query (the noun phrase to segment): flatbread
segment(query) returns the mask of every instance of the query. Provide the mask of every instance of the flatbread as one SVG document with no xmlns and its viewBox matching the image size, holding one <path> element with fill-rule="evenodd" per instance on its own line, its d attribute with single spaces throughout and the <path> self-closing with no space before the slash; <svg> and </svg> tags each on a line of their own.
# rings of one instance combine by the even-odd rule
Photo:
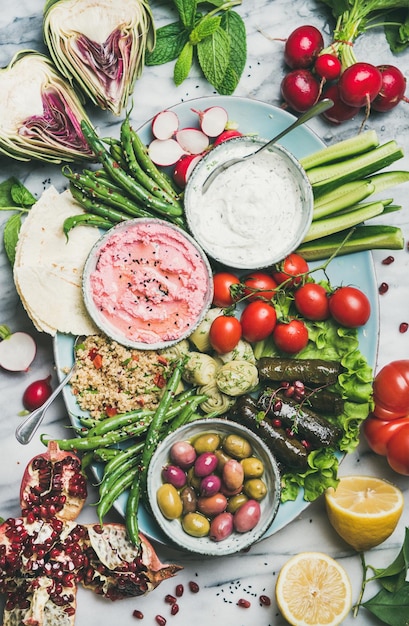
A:
<svg viewBox="0 0 409 626">
<path fill-rule="evenodd" d="M 98 331 L 85 309 L 82 294 L 82 274 L 84 265 L 91 248 L 100 236 L 99 229 L 91 227 L 77 227 L 70 231 L 68 241 L 63 231 L 63 223 L 66 218 L 83 212 L 82 208 L 73 198 L 69 190 L 60 194 L 52 185 L 32 207 L 20 230 L 13 272 L 15 284 L 23 305 L 37 330 L 54 336 L 57 332 L 71 334 L 92 334 Z"/>
</svg>

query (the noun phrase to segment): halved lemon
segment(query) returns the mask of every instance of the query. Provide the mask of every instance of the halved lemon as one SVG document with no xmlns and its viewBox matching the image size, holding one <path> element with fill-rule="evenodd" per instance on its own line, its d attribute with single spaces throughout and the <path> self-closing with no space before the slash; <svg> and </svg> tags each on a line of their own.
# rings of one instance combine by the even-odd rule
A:
<svg viewBox="0 0 409 626">
<path fill-rule="evenodd" d="M 358 552 L 366 551 L 378 545 L 387 539 L 395 529 L 401 516 L 404 503 L 403 494 L 397 487 L 385 480 L 371 476 L 345 476 L 340 478 L 340 481 L 336 488 L 330 488 L 326 490 L 325 495 L 326 508 L 329 519 L 333 527 L 344 540 Z"/>
<path fill-rule="evenodd" d="M 352 589 L 350 580 L 344 568 L 336 561 L 324 553 L 316 552 L 303 552 L 292 557 L 281 569 L 278 576 L 275 590 L 277 605 L 285 619 L 293 626 L 337 626 L 342 623 L 352 606 Z"/>
</svg>

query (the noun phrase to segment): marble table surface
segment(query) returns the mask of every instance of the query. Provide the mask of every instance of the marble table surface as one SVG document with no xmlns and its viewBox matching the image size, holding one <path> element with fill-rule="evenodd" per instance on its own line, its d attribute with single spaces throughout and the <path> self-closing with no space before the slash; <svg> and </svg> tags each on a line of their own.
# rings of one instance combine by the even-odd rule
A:
<svg viewBox="0 0 409 626">
<path fill-rule="evenodd" d="M 167 580 L 154 592 L 145 597 L 112 603 L 81 589 L 78 594 L 77 625 L 93 624 L 108 625 L 115 621 L 123 626 L 134 624 L 133 609 L 139 609 L 144 615 L 144 624 L 155 624 L 155 616 L 161 614 L 174 626 L 194 623 L 198 626 L 219 623 L 229 626 L 282 626 L 285 622 L 278 613 L 273 599 L 276 578 L 281 566 L 293 555 L 304 550 L 320 550 L 336 558 L 346 569 L 352 581 L 356 600 L 360 589 L 361 569 L 359 558 L 334 532 L 326 517 L 323 500 L 319 499 L 281 530 L 253 546 L 249 552 L 232 557 L 205 560 L 186 555 L 162 545 L 155 545 L 163 561 L 174 561 L 185 567 L 175 579 Z M 37 357 L 27 373 L 12 374 L 0 369 L 0 515 L 5 518 L 19 514 L 18 493 L 23 470 L 27 460 L 44 449 L 37 435 L 27 447 L 18 444 L 13 434 L 21 416 L 23 391 L 30 382 L 51 374 L 56 383 L 52 341 L 48 335 L 37 333 L 24 311 L 15 290 L 10 267 L 1 245 L 0 250 L 1 303 L 0 323 L 9 325 L 12 330 L 26 330 L 34 335 L 38 345 Z M 235 95 L 263 101 L 276 106 L 281 106 L 279 86 L 285 71 L 282 59 L 283 39 L 298 25 L 311 23 L 322 29 L 328 42 L 333 24 L 323 4 L 313 0 L 301 0 L 295 3 L 287 0 L 244 0 L 237 10 L 245 20 L 248 40 L 248 61 Z M 399 333 L 400 322 L 409 322 L 409 256 L 406 243 L 409 238 L 408 187 L 404 185 L 393 190 L 394 201 L 404 206 L 401 211 L 387 216 L 387 223 L 400 225 L 405 236 L 405 249 L 393 253 L 395 261 L 390 265 L 381 264 L 388 252 L 378 251 L 372 255 L 376 284 L 388 283 L 389 291 L 379 297 L 379 333 L 374 332 L 371 341 L 378 344 L 376 370 L 391 360 L 409 358 L 409 333 Z M 175 87 L 172 81 L 172 64 L 154 68 L 146 68 L 134 91 L 133 125 L 137 127 L 159 110 L 190 99 L 215 94 L 213 88 L 205 82 L 196 67 L 181 86 Z M 29 48 L 45 52 L 41 34 L 43 0 L 20 0 L 3 4 L 0 14 L 0 66 L 6 66 L 16 51 Z M 400 547 L 409 518 L 409 499 L 408 478 L 392 473 L 383 458 L 374 456 L 362 441 L 356 452 L 347 456 L 340 466 L 340 474 L 356 473 L 380 476 L 395 482 L 405 493 L 405 510 L 398 526 L 390 538 L 367 555 L 368 562 L 379 567 L 389 564 Z M 62 192 L 64 184 L 59 167 L 38 163 L 17 163 L 0 156 L 0 182 L 14 174 L 38 196 L 52 183 Z M 382 142 L 395 138 L 407 151 L 398 168 L 409 169 L 409 107 L 403 103 L 386 115 L 372 115 L 365 126 L 376 130 Z M 372 30 L 359 39 L 355 47 L 356 57 L 375 63 L 397 63 L 409 78 L 409 52 L 401 54 L 397 61 L 391 54 L 381 30 Z M 340 126 L 332 126 L 317 118 L 308 124 L 326 144 L 357 134 L 362 118 L 358 117 Z M 59 398 L 49 410 L 43 430 L 55 438 L 65 436 L 68 419 L 63 401 Z M 89 106 L 89 116 L 105 134 L 116 135 L 121 120 Z M 178 615 L 170 616 L 169 606 L 164 601 L 165 593 L 174 593 L 177 582 L 186 586 Z M 165 2 L 155 0 L 151 3 L 158 26 L 169 21 L 169 8 Z M 347 626 L 380 623 L 363 609 L 355 619 L 350 614 L 344 622 Z M 91 489 L 88 504 L 79 518 L 83 521 L 96 521 L 95 494 Z M 272 597 L 271 607 L 260 606 L 258 599 L 261 593 Z M 201 592 L 193 595 L 187 588 L 191 579 L 198 583 Z M 251 605 L 247 610 L 236 605 L 240 598 L 250 599 Z M 367 598 L 378 590 L 374 582 L 367 589 Z M 2 228 L 9 214 L 4 212 L 0 217 Z"/>
</svg>

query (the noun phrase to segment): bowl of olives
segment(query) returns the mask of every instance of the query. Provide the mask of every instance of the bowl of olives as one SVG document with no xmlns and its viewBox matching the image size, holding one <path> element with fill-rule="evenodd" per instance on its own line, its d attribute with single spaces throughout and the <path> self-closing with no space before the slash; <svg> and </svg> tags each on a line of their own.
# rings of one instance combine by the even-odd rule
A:
<svg viewBox="0 0 409 626">
<path fill-rule="evenodd" d="M 274 457 L 261 439 L 244 426 L 223 418 L 199 419 L 181 427 L 168 435 L 157 447 L 148 469 L 148 495 L 150 508 L 158 524 L 171 543 L 184 550 L 208 556 L 228 555 L 241 551 L 262 538 L 276 516 L 280 501 L 280 474 L 278 465 Z"/>
</svg>

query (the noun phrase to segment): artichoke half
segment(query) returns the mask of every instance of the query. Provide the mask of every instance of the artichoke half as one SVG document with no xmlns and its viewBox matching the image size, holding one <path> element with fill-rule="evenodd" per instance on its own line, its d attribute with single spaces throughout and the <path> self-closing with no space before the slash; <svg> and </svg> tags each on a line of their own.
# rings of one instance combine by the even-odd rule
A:
<svg viewBox="0 0 409 626">
<path fill-rule="evenodd" d="M 143 69 L 146 49 L 152 50 L 155 44 L 155 31 L 152 14 L 147 0 L 48 0 L 45 5 L 43 25 L 44 39 L 52 59 L 59 70 L 71 83 L 76 85 L 94 104 L 118 116 L 126 106 L 130 95 L 133 91 L 136 79 L 140 77 Z"/>
<path fill-rule="evenodd" d="M 80 128 L 81 120 L 87 118 L 78 95 L 64 78 L 59 75 L 52 63 L 47 57 L 33 50 L 22 50 L 14 56 L 8 66 L 0 69 L 0 152 L 17 160 L 28 161 L 32 159 L 57 163 L 64 161 L 80 161 L 94 158 Z"/>
</svg>

